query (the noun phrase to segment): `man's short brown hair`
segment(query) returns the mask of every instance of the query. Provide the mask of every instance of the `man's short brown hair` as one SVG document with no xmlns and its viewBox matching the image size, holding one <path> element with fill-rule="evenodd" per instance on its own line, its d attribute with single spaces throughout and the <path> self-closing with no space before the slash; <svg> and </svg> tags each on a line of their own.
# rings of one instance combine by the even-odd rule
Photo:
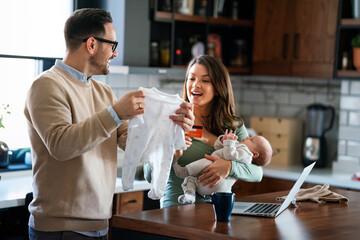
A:
<svg viewBox="0 0 360 240">
<path fill-rule="evenodd" d="M 92 36 L 99 37 L 104 36 L 105 32 L 104 24 L 113 22 L 111 15 L 108 11 L 102 9 L 88 8 L 85 8 L 74 11 L 72 14 L 67 20 L 65 24 L 64 33 L 65 38 L 66 46 L 68 50 L 73 51 L 79 48 L 82 43 L 82 40 Z"/>
</svg>

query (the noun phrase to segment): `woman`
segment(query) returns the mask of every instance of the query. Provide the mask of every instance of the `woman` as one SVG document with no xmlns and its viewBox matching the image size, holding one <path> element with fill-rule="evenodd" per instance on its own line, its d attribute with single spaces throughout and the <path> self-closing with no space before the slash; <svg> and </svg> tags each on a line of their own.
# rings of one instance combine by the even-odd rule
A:
<svg viewBox="0 0 360 240">
<path fill-rule="evenodd" d="M 238 142 L 246 138 L 248 134 L 241 118 L 236 116 L 235 111 L 235 105 L 230 78 L 227 69 L 219 59 L 211 56 L 199 56 L 190 62 L 187 69 L 184 87 L 183 99 L 194 104 L 195 125 L 203 125 L 202 138 L 186 138 L 193 143 L 183 153 L 180 149 L 174 155 L 180 166 L 184 166 L 205 156 L 208 159 L 215 163 L 205 168 L 201 173 L 198 181 L 205 185 L 209 184 L 209 187 L 215 186 L 220 180 L 229 176 L 246 181 L 253 182 L 259 182 L 262 178 L 262 168 L 253 164 L 245 164 L 234 161 L 229 161 L 209 155 L 214 151 L 214 144 L 218 136 L 224 134 L 226 129 L 231 130 L 238 136 Z M 180 205 L 177 198 L 184 193 L 181 186 L 183 179 L 177 177 L 172 169 L 170 174 L 165 193 L 160 202 L 161 208 Z M 149 166 L 145 166 L 144 171 L 146 177 L 149 181 L 151 168 Z M 203 202 L 202 196 L 196 195 L 196 202 Z"/>
</svg>

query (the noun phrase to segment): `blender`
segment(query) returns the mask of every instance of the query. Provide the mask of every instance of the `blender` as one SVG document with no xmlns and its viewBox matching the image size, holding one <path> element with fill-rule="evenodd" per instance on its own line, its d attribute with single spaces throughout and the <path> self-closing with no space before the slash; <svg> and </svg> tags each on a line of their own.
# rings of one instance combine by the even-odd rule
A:
<svg viewBox="0 0 360 240">
<path fill-rule="evenodd" d="M 334 108 L 330 106 L 326 106 L 321 104 L 312 104 L 307 107 L 307 116 L 305 129 L 305 133 L 303 153 L 303 162 L 304 166 L 308 166 L 315 161 L 317 162 L 315 166 L 320 168 L 326 166 L 327 152 L 327 146 L 325 136 L 325 132 L 331 129 L 333 124 L 335 112 Z"/>
</svg>

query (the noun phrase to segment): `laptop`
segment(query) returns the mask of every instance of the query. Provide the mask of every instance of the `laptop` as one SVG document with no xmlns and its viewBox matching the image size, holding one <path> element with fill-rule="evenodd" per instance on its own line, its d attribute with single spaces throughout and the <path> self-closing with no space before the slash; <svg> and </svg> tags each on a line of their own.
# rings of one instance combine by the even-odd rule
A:
<svg viewBox="0 0 360 240">
<path fill-rule="evenodd" d="M 282 204 L 278 203 L 265 203 L 243 202 L 235 202 L 233 207 L 232 214 L 247 215 L 253 216 L 270 217 L 274 218 L 276 217 L 287 208 L 294 199 L 295 196 L 298 192 L 301 186 L 310 172 L 314 166 L 316 162 L 315 162 L 305 168 L 304 168 L 302 173 L 290 191 L 285 200 Z"/>
</svg>

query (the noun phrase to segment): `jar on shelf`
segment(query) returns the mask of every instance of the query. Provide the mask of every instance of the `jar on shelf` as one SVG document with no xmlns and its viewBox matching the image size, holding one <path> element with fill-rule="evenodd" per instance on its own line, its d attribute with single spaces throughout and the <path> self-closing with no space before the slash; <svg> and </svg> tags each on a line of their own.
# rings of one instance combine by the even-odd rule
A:
<svg viewBox="0 0 360 240">
<path fill-rule="evenodd" d="M 160 58 L 161 66 L 166 67 L 170 66 L 169 65 L 170 59 L 170 45 L 169 41 L 165 40 L 164 40 L 160 42 Z"/>
<path fill-rule="evenodd" d="M 207 55 L 215 57 L 215 44 L 213 43 L 208 43 L 207 46 Z"/>
<path fill-rule="evenodd" d="M 349 65 L 349 59 L 348 54 L 347 52 L 343 52 L 342 59 L 342 70 L 344 70 L 348 69 Z"/>
<path fill-rule="evenodd" d="M 150 66 L 159 66 L 159 49 L 158 42 L 151 42 L 150 51 Z"/>
</svg>

